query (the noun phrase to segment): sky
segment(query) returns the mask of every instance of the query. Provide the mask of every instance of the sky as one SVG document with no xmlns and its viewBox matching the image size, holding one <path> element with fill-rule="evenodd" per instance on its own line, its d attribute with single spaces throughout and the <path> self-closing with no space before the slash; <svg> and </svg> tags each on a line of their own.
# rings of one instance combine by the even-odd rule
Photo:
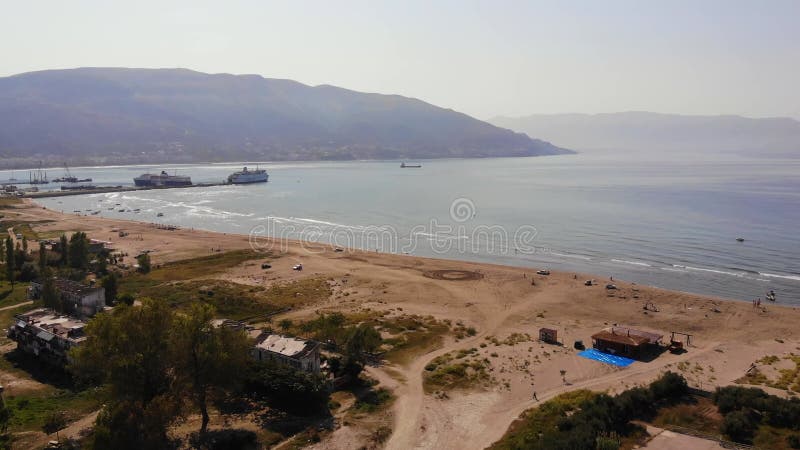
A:
<svg viewBox="0 0 800 450">
<path fill-rule="evenodd" d="M 409 96 L 485 119 L 499 115 L 514 116 L 541 113 L 644 111 L 689 114 L 735 114 L 753 117 L 800 116 L 800 0 L 635 0 L 471 1 L 467 0 L 277 1 L 110 1 L 106 0 L 44 1 L 0 0 L 0 77 L 37 70 L 91 66 L 134 67 L 182 67 L 210 73 L 258 74 L 271 78 L 289 78 L 311 85 L 330 84 L 355 90 Z"/>
</svg>

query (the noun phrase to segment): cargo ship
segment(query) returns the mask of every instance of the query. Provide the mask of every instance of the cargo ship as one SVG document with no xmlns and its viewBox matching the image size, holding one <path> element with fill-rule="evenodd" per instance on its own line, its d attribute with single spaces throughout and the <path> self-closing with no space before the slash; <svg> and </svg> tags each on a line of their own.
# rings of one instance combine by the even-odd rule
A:
<svg viewBox="0 0 800 450">
<path fill-rule="evenodd" d="M 166 171 L 163 171 L 159 174 L 154 174 L 146 173 L 134 178 L 134 182 L 137 187 L 168 187 L 191 186 L 192 184 L 190 176 L 169 175 Z"/>
<path fill-rule="evenodd" d="M 244 184 L 264 182 L 268 182 L 268 175 L 266 171 L 262 169 L 250 170 L 245 166 L 242 171 L 237 171 L 227 177 L 227 182 L 233 184 Z"/>
</svg>

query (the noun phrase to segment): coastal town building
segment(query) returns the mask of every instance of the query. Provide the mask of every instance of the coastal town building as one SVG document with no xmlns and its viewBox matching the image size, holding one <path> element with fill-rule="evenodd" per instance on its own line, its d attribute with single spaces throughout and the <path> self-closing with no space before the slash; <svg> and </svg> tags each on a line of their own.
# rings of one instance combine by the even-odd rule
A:
<svg viewBox="0 0 800 450">
<path fill-rule="evenodd" d="M 645 355 L 648 351 L 655 350 L 659 345 L 663 335 L 656 333 L 623 327 L 609 327 L 591 336 L 592 342 L 594 348 L 602 352 L 617 355 L 638 358 Z"/>
<path fill-rule="evenodd" d="M 296 369 L 316 374 L 320 374 L 320 344 L 315 341 L 307 340 L 275 334 L 261 333 L 256 338 L 256 344 L 251 352 L 253 358 L 259 361 L 273 362 L 289 366 Z"/>
<path fill-rule="evenodd" d="M 53 281 L 64 311 L 80 318 L 88 318 L 105 309 L 105 288 L 90 286 L 81 283 L 66 279 L 55 277 Z M 32 281 L 28 289 L 28 298 L 32 300 L 40 299 L 42 295 L 44 284 L 43 280 Z"/>
<path fill-rule="evenodd" d="M 58 314 L 52 310 L 44 308 L 39 308 L 15 316 L 14 324 L 9 328 L 7 334 L 8 338 L 16 342 L 19 350 L 34 355 L 41 360 L 53 365 L 62 366 L 69 361 L 69 350 L 78 345 L 86 339 L 84 332 L 85 322 L 76 318 Z"/>
</svg>

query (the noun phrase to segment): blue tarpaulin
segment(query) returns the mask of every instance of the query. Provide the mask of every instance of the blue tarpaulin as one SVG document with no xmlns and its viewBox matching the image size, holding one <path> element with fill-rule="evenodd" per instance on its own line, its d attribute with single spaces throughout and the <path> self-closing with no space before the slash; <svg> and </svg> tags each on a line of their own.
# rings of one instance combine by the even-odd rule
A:
<svg viewBox="0 0 800 450">
<path fill-rule="evenodd" d="M 589 359 L 596 360 L 601 362 L 610 364 L 621 367 L 626 367 L 635 361 L 632 359 L 623 357 L 609 354 L 601 352 L 595 349 L 589 349 L 578 353 L 578 355 Z"/>
</svg>

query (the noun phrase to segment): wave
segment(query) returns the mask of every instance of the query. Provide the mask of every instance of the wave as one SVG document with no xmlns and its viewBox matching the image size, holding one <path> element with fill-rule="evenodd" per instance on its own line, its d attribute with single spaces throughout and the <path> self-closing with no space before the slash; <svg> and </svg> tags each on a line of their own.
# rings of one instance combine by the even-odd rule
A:
<svg viewBox="0 0 800 450">
<path fill-rule="evenodd" d="M 553 252 L 551 250 L 550 254 L 557 256 L 568 258 L 580 259 L 583 260 L 588 261 L 592 260 L 592 258 L 588 256 L 575 254 L 568 254 Z"/>
<path fill-rule="evenodd" d="M 639 266 L 648 267 L 652 267 L 650 264 L 642 262 L 625 260 L 615 259 L 611 259 L 612 262 Z"/>
<path fill-rule="evenodd" d="M 733 276 L 741 278 L 745 277 L 746 273 L 742 272 L 733 272 L 715 269 L 703 268 L 694 267 L 690 266 L 686 266 L 674 264 L 673 267 L 681 269 L 685 269 L 687 271 L 697 271 L 714 273 L 726 275 Z"/>
<path fill-rule="evenodd" d="M 800 276 L 796 275 L 786 275 L 776 274 L 762 273 L 758 273 L 762 276 L 770 278 L 777 278 L 790 280 L 795 281 L 800 281 Z"/>
</svg>

